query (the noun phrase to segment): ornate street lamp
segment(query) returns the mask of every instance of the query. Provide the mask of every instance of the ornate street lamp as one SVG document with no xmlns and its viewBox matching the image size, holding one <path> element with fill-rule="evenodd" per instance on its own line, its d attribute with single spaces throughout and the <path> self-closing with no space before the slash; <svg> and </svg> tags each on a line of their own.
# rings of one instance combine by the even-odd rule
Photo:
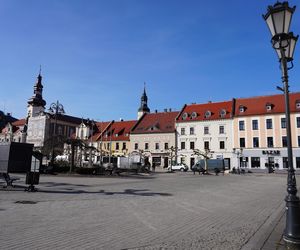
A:
<svg viewBox="0 0 300 250">
<path fill-rule="evenodd" d="M 285 200 L 286 202 L 286 224 L 283 239 L 289 244 L 296 247 L 296 248 L 300 246 L 300 201 L 297 195 L 297 190 L 295 172 L 293 165 L 293 158 L 291 134 L 290 114 L 289 95 L 288 72 L 293 66 L 292 62 L 295 47 L 298 37 L 295 37 L 289 29 L 293 13 L 296 7 L 289 7 L 288 2 L 284 2 L 282 3 L 278 2 L 273 6 L 269 6 L 267 13 L 263 17 L 267 23 L 272 35 L 271 43 L 277 54 L 281 65 L 283 87 L 276 87 L 284 92 L 285 104 L 286 127 L 287 139 L 288 163 L 287 192 Z M 291 67 L 288 67 L 288 63 L 290 63 Z"/>
<path fill-rule="evenodd" d="M 92 167 L 93 166 L 92 157 L 92 149 L 94 148 L 93 145 L 93 136 L 95 123 L 93 119 L 91 120 L 88 119 L 88 122 L 87 122 L 90 127 L 91 131 L 90 141 L 89 156 L 89 167 Z"/>
<path fill-rule="evenodd" d="M 53 142 L 55 135 L 56 137 L 56 132 L 57 118 L 58 114 L 63 114 L 65 113 L 63 105 L 59 103 L 59 101 L 55 102 L 57 103 L 52 103 L 49 108 L 48 110 L 49 114 L 55 118 L 55 120 L 53 130 L 51 141 L 51 145 L 52 151 L 51 156 L 50 165 L 53 166 L 54 160 L 54 142 Z"/>
</svg>

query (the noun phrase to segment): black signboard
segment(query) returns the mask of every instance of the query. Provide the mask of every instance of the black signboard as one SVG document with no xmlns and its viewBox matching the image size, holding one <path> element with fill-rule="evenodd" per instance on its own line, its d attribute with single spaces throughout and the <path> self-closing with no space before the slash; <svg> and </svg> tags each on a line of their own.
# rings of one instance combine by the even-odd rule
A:
<svg viewBox="0 0 300 250">
<path fill-rule="evenodd" d="M 31 165 L 32 154 L 33 148 L 33 144 L 32 144 L 12 142 L 10 143 L 0 144 L 0 173 L 24 173 L 30 171 Z"/>
</svg>

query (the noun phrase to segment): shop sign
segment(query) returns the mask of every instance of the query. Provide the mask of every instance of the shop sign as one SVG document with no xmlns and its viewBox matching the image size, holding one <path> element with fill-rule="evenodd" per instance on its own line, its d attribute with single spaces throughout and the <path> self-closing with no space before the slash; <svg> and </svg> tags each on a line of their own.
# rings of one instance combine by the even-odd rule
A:
<svg viewBox="0 0 300 250">
<path fill-rule="evenodd" d="M 280 151 L 278 150 L 263 150 L 262 153 L 264 155 L 280 155 Z"/>
</svg>

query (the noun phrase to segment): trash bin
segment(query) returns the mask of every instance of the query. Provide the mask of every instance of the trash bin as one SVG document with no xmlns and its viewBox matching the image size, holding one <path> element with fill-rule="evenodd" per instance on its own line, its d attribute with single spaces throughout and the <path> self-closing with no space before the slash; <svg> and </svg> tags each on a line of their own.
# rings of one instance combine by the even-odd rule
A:
<svg viewBox="0 0 300 250">
<path fill-rule="evenodd" d="M 31 185 L 37 185 L 39 184 L 39 180 L 40 174 L 39 172 L 27 172 L 26 177 L 26 184 Z"/>
<path fill-rule="evenodd" d="M 268 169 L 268 173 L 273 173 L 274 171 L 274 169 L 272 165 L 270 164 L 269 163 Z"/>
</svg>

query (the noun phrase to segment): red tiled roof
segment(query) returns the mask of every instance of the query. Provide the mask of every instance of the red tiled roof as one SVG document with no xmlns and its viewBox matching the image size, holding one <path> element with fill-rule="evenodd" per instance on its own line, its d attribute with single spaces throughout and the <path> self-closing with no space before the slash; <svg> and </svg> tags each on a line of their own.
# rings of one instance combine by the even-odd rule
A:
<svg viewBox="0 0 300 250">
<path fill-rule="evenodd" d="M 11 124 L 14 126 L 24 126 L 26 123 L 26 119 L 24 118 L 25 119 L 21 119 L 16 121 Z"/>
<path fill-rule="evenodd" d="M 260 115 L 267 114 L 284 113 L 285 111 L 285 104 L 284 95 L 282 94 L 277 94 L 279 95 L 262 96 L 246 98 L 237 98 L 235 102 L 235 116 L 239 116 Z M 293 112 L 299 112 L 300 110 L 300 109 L 296 109 L 296 101 L 300 102 L 300 92 L 295 92 L 297 93 L 290 93 L 289 97 L 290 103 L 290 111 Z M 266 105 L 271 105 L 271 110 L 267 110 Z M 243 106 L 244 108 L 244 112 L 240 112 L 240 107 Z"/>
<path fill-rule="evenodd" d="M 132 128 L 135 125 L 137 121 L 136 120 L 133 120 L 129 121 L 123 121 L 113 122 L 111 125 L 105 132 L 102 139 L 104 141 L 111 141 L 109 140 L 116 141 L 129 141 L 129 135 Z"/>
<path fill-rule="evenodd" d="M 112 122 L 96 122 L 96 129 L 93 134 L 92 139 L 92 141 L 95 141 L 100 140 L 101 136 L 102 133 L 105 132 L 105 131 Z"/>
<path fill-rule="evenodd" d="M 135 134 L 154 133 L 171 133 L 175 131 L 175 119 L 179 113 L 178 111 L 174 111 L 176 112 L 172 112 L 150 113 L 146 113 L 144 114 L 133 128 L 131 132 L 131 134 Z"/>
<path fill-rule="evenodd" d="M 224 119 L 228 119 L 232 117 L 232 101 L 225 101 L 223 102 L 214 102 L 201 104 L 197 104 L 185 105 L 176 120 L 176 122 L 198 121 L 213 120 Z"/>
</svg>

